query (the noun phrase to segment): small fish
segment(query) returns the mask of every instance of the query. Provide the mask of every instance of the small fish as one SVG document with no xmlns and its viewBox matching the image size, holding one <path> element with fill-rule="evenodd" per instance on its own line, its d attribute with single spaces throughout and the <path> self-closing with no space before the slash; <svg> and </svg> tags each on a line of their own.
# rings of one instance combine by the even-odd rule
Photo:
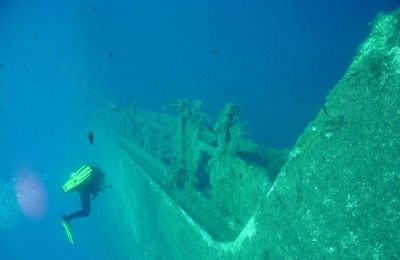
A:
<svg viewBox="0 0 400 260">
<path fill-rule="evenodd" d="M 113 52 L 111 50 L 109 53 L 109 58 L 112 58 L 113 56 Z"/>
<path fill-rule="evenodd" d="M 93 144 L 94 139 L 94 135 L 92 131 L 90 131 L 88 135 L 88 139 L 91 145 L 92 144 Z"/>
</svg>

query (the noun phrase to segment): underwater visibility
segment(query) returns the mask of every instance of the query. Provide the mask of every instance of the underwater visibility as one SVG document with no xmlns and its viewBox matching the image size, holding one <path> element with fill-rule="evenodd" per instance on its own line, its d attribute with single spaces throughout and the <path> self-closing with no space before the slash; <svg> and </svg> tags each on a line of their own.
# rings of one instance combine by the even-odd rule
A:
<svg viewBox="0 0 400 260">
<path fill-rule="evenodd" d="M 214 1 L 104 1 L 86 1 L 4 0 L 0 5 L 0 260 L 41 259 L 149 260 L 192 259 L 400 259 L 400 3 L 394 0 L 382 1 L 295 1 L 291 0 L 255 1 L 232 0 Z"/>
</svg>

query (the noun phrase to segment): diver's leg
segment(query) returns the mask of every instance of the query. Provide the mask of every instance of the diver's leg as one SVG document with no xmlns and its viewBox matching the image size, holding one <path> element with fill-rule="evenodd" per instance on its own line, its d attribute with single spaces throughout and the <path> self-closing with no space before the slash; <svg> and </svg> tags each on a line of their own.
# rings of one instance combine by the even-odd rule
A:
<svg viewBox="0 0 400 260">
<path fill-rule="evenodd" d="M 80 195 L 81 202 L 82 212 L 84 212 L 85 216 L 86 216 L 90 215 L 91 207 L 91 205 L 90 192 L 81 192 Z"/>
<path fill-rule="evenodd" d="M 90 215 L 91 208 L 90 193 L 91 192 L 79 192 L 80 195 L 82 210 L 75 212 L 69 215 L 63 217 L 63 220 L 68 221 L 69 221 L 75 218 L 85 217 L 89 215 Z"/>
</svg>

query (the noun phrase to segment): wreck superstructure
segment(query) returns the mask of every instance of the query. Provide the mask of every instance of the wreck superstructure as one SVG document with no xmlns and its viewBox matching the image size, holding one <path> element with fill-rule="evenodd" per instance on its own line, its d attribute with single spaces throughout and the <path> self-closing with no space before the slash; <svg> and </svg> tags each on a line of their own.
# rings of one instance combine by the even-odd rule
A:
<svg viewBox="0 0 400 260">
<path fill-rule="evenodd" d="M 181 209 L 210 235 L 215 241 L 233 241 L 239 234 L 259 205 L 261 200 L 261 195 L 269 189 L 280 167 L 284 162 L 286 153 L 264 148 L 244 138 L 238 117 L 239 107 L 233 104 L 227 104 L 221 113 L 219 120 L 212 126 L 205 115 L 200 112 L 200 101 L 190 102 L 186 100 L 179 100 L 170 105 L 176 112 L 176 116 L 166 114 L 141 111 L 134 105 L 127 109 L 118 108 L 101 113 L 98 119 L 102 123 L 102 128 L 129 156 Z M 274 163 L 270 160 L 274 156 Z"/>
</svg>

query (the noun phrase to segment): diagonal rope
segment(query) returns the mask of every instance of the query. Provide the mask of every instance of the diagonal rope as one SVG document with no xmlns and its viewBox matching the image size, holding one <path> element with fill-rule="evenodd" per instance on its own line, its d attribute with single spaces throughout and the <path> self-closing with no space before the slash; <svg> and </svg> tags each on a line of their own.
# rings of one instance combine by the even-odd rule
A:
<svg viewBox="0 0 400 260">
<path fill-rule="evenodd" d="M 53 63 L 57 66 L 61 68 L 65 73 L 78 82 L 79 82 L 79 86 L 84 88 L 91 92 L 94 96 L 110 107 L 111 110 L 113 108 L 117 105 L 108 99 L 98 91 L 98 89 L 88 83 L 84 80 L 75 72 L 69 68 L 62 62 L 52 53 L 46 48 L 41 44 L 36 41 L 29 42 L 29 44 L 25 40 L 23 35 L 21 31 L 17 31 L 17 38 L 19 39 L 26 44 L 33 47 L 41 52 Z M 103 70 L 101 76 L 101 78 L 104 73 L 104 71 Z"/>
</svg>

